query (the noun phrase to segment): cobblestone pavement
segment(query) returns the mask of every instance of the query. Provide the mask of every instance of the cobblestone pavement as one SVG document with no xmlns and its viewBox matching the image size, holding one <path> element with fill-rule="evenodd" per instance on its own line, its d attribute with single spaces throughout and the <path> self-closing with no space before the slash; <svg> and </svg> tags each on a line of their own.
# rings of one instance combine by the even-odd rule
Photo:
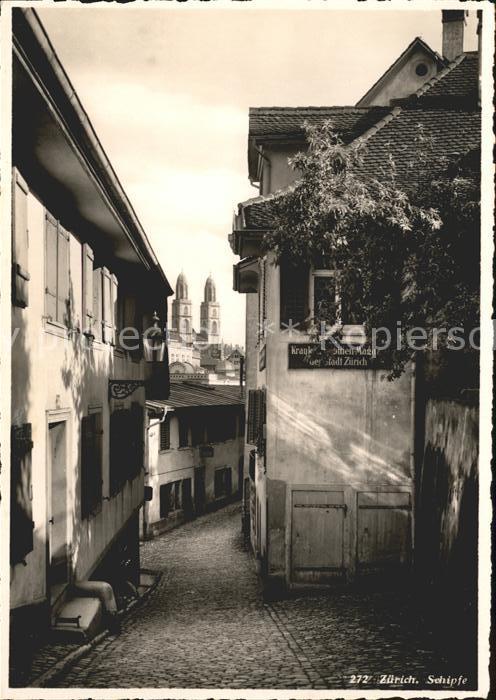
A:
<svg viewBox="0 0 496 700">
<path fill-rule="evenodd" d="M 215 513 L 204 516 L 142 546 L 142 566 L 162 571 L 162 578 L 154 593 L 124 621 L 122 634 L 106 638 L 56 682 L 57 687 L 290 688 L 351 688 L 352 674 L 374 674 L 373 686 L 377 687 L 380 674 L 416 674 L 422 686 L 427 673 L 444 672 L 449 670 L 437 654 L 426 630 L 410 610 L 407 594 L 368 593 L 343 593 L 302 595 L 264 604 L 263 592 L 250 555 L 244 546 L 241 534 L 239 505 L 233 504 Z"/>
</svg>

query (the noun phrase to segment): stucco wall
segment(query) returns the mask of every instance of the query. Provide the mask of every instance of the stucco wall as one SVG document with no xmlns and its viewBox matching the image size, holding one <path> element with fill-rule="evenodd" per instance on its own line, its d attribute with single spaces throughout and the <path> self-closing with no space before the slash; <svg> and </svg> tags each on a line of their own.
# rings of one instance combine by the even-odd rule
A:
<svg viewBox="0 0 496 700">
<path fill-rule="evenodd" d="M 373 91 L 369 98 L 364 101 L 360 106 L 386 106 L 390 104 L 391 99 L 394 99 L 406 97 L 413 93 L 436 74 L 438 69 L 435 62 L 430 54 L 421 47 L 419 47 L 409 55 L 407 60 L 398 65 L 397 69 L 393 73 L 383 84 Z M 423 63 L 427 68 L 427 73 L 423 76 L 416 75 L 416 68 L 419 63 Z"/>
<path fill-rule="evenodd" d="M 356 488 L 371 484 L 405 488 L 412 485 L 412 412 L 411 395 L 412 377 L 410 369 L 395 381 L 388 381 L 385 372 L 377 370 L 333 369 L 288 369 L 288 343 L 309 341 L 309 336 L 302 334 L 290 334 L 279 331 L 279 267 L 267 264 L 268 301 L 267 314 L 274 330 L 267 337 L 267 370 L 259 375 L 259 383 L 267 387 L 267 493 L 269 501 L 268 530 L 269 570 L 282 574 L 285 565 L 286 507 L 287 488 L 289 484 L 346 485 Z"/>
<path fill-rule="evenodd" d="M 143 366 L 120 357 L 109 345 L 97 343 L 89 351 L 85 340 L 78 332 L 69 338 L 60 329 L 44 321 L 44 208 L 33 195 L 28 196 L 29 253 L 28 257 L 29 283 L 29 306 L 25 309 L 13 308 L 12 387 L 12 424 L 31 423 L 33 432 L 32 468 L 34 537 L 34 550 L 26 556 L 26 566 L 19 564 L 11 569 L 11 607 L 42 601 L 46 595 L 46 545 L 49 514 L 47 500 L 48 485 L 47 468 L 48 420 L 66 420 L 67 450 L 67 503 L 68 523 L 67 538 L 72 548 L 72 566 L 74 578 L 83 579 L 91 572 L 108 545 L 142 500 L 143 490 L 142 474 L 109 501 L 103 500 L 99 514 L 80 522 L 80 427 L 82 415 L 87 415 L 89 407 L 102 409 L 103 433 L 103 495 L 107 497 L 109 488 L 108 431 L 109 412 L 116 407 L 108 405 L 108 377 L 125 378 L 143 378 Z M 71 270 L 71 298 L 77 315 L 81 318 L 81 243 L 71 234 L 70 248 Z M 133 401 L 145 401 L 141 388 L 120 405 L 125 408 Z"/>
</svg>

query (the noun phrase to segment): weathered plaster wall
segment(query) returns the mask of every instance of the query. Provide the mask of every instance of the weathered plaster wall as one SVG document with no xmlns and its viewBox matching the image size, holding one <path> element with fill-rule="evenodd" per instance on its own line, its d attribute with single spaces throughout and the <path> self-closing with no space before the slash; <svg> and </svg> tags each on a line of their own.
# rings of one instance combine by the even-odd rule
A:
<svg viewBox="0 0 496 700">
<path fill-rule="evenodd" d="M 345 369 L 340 370 L 318 369 L 288 370 L 288 342 L 306 342 L 309 336 L 275 330 L 267 339 L 267 482 L 269 505 L 269 530 L 268 534 L 269 572 L 282 573 L 284 566 L 286 515 L 285 487 L 289 484 L 342 485 L 357 487 L 374 484 L 390 487 L 404 487 L 412 484 L 412 459 L 411 372 L 407 372 L 397 380 L 389 382 L 384 371 Z M 268 264 L 267 269 L 270 302 L 267 311 L 273 329 L 279 329 L 279 268 Z"/>
<path fill-rule="evenodd" d="M 48 520 L 50 516 L 47 500 L 47 458 L 48 420 L 66 420 L 67 452 L 67 500 L 68 522 L 67 539 L 71 546 L 73 577 L 80 579 L 88 576 L 111 541 L 141 502 L 143 491 L 143 478 L 142 474 L 109 501 L 103 501 L 100 512 L 84 521 L 80 520 L 80 424 L 89 407 L 101 407 L 103 423 L 103 495 L 107 497 L 109 486 L 109 412 L 115 408 L 108 405 L 108 378 L 143 378 L 143 364 L 124 360 L 111 346 L 97 342 L 90 351 L 79 332 L 70 337 L 44 320 L 44 208 L 34 196 L 28 195 L 29 256 L 29 306 L 25 309 L 13 308 L 12 387 L 12 424 L 31 423 L 33 432 L 32 466 L 34 538 L 34 550 L 26 556 L 26 566 L 19 564 L 11 569 L 11 607 L 43 601 L 46 595 L 46 549 Z M 81 243 L 71 234 L 70 248 L 71 270 L 71 297 L 76 315 L 81 319 Z M 131 400 L 145 402 L 142 388 L 120 405 L 130 406 Z"/>
</svg>

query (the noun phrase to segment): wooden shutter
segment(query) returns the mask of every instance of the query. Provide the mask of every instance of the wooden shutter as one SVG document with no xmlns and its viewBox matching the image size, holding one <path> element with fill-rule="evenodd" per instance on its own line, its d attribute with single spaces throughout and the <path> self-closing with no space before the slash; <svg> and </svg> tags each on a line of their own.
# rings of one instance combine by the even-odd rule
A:
<svg viewBox="0 0 496 700">
<path fill-rule="evenodd" d="M 163 451 L 170 449 L 170 421 L 167 416 L 164 421 L 160 425 L 160 450 Z"/>
<path fill-rule="evenodd" d="M 309 267 L 306 265 L 294 266 L 283 260 L 280 266 L 280 318 L 281 328 L 298 326 L 297 330 L 304 330 L 306 326 L 305 322 L 309 315 Z"/>
<path fill-rule="evenodd" d="M 46 211 L 45 220 L 45 314 L 48 320 L 57 321 L 57 240 L 58 236 L 57 229 L 57 221 Z"/>
<path fill-rule="evenodd" d="M 10 533 L 10 562 L 14 565 L 24 560 L 25 556 L 33 549 L 33 532 L 34 524 L 32 518 L 32 466 L 31 453 L 33 445 L 32 440 L 32 424 L 25 424 L 21 426 L 13 426 L 11 432 L 11 490 Z"/>
<path fill-rule="evenodd" d="M 57 274 L 57 322 L 64 325 L 68 326 L 70 320 L 69 277 L 69 246 L 70 238 L 69 233 L 59 223 L 58 228 Z"/>
<path fill-rule="evenodd" d="M 106 343 L 113 343 L 114 335 L 112 288 L 112 276 L 108 269 L 104 267 L 102 270 L 102 289 L 103 329 L 103 341 Z"/>
<path fill-rule="evenodd" d="M 118 294 L 118 281 L 116 276 L 112 273 L 111 278 L 111 295 L 112 317 L 112 342 L 114 345 L 118 345 L 119 334 L 121 329 L 120 316 L 119 312 L 120 308 Z"/>
<path fill-rule="evenodd" d="M 88 334 L 92 333 L 93 321 L 93 269 L 94 255 L 92 250 L 88 244 L 84 244 L 82 248 L 82 274 L 83 296 L 83 332 Z"/>
<path fill-rule="evenodd" d="M 96 339 L 100 341 L 102 340 L 102 278 L 103 280 L 102 272 L 102 268 L 93 269 L 93 317 L 94 321 L 93 326 L 93 333 Z"/>
<path fill-rule="evenodd" d="M 248 414 L 247 437 L 246 439 L 248 444 L 255 445 L 257 444 L 257 414 L 259 410 L 258 406 L 259 400 L 259 390 L 249 390 L 248 399 Z"/>
<path fill-rule="evenodd" d="M 133 456 L 133 462 L 131 466 L 130 476 L 131 480 L 139 474 L 143 467 L 144 461 L 144 408 L 139 402 L 133 402 L 131 408 L 132 438 L 131 449 L 131 453 Z"/>
<path fill-rule="evenodd" d="M 18 172 L 14 169 L 13 188 L 13 211 L 12 232 L 13 236 L 12 247 L 13 278 L 12 279 L 12 303 L 20 308 L 24 308 L 28 306 L 28 284 L 30 277 L 28 271 L 28 247 L 29 243 L 28 234 L 27 208 L 28 196 L 29 191 L 26 184 L 20 176 Z"/>
</svg>

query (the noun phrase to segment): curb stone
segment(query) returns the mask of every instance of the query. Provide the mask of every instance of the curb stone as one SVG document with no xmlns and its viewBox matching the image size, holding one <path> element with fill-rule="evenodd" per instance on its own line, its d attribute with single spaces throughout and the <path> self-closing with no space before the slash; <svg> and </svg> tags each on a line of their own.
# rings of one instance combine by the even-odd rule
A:
<svg viewBox="0 0 496 700">
<path fill-rule="evenodd" d="M 110 630 L 106 629 L 99 634 L 86 644 L 82 645 L 54 664 L 54 665 L 31 682 L 27 687 L 50 687 L 50 684 L 60 675 L 66 671 L 102 641 L 111 635 Z M 157 586 L 162 576 L 161 572 L 153 572 L 147 569 L 141 572 L 155 575 L 154 583 L 143 593 L 141 597 L 130 602 L 128 606 L 117 613 L 120 621 L 133 611 L 132 610 L 144 602 Z"/>
</svg>

